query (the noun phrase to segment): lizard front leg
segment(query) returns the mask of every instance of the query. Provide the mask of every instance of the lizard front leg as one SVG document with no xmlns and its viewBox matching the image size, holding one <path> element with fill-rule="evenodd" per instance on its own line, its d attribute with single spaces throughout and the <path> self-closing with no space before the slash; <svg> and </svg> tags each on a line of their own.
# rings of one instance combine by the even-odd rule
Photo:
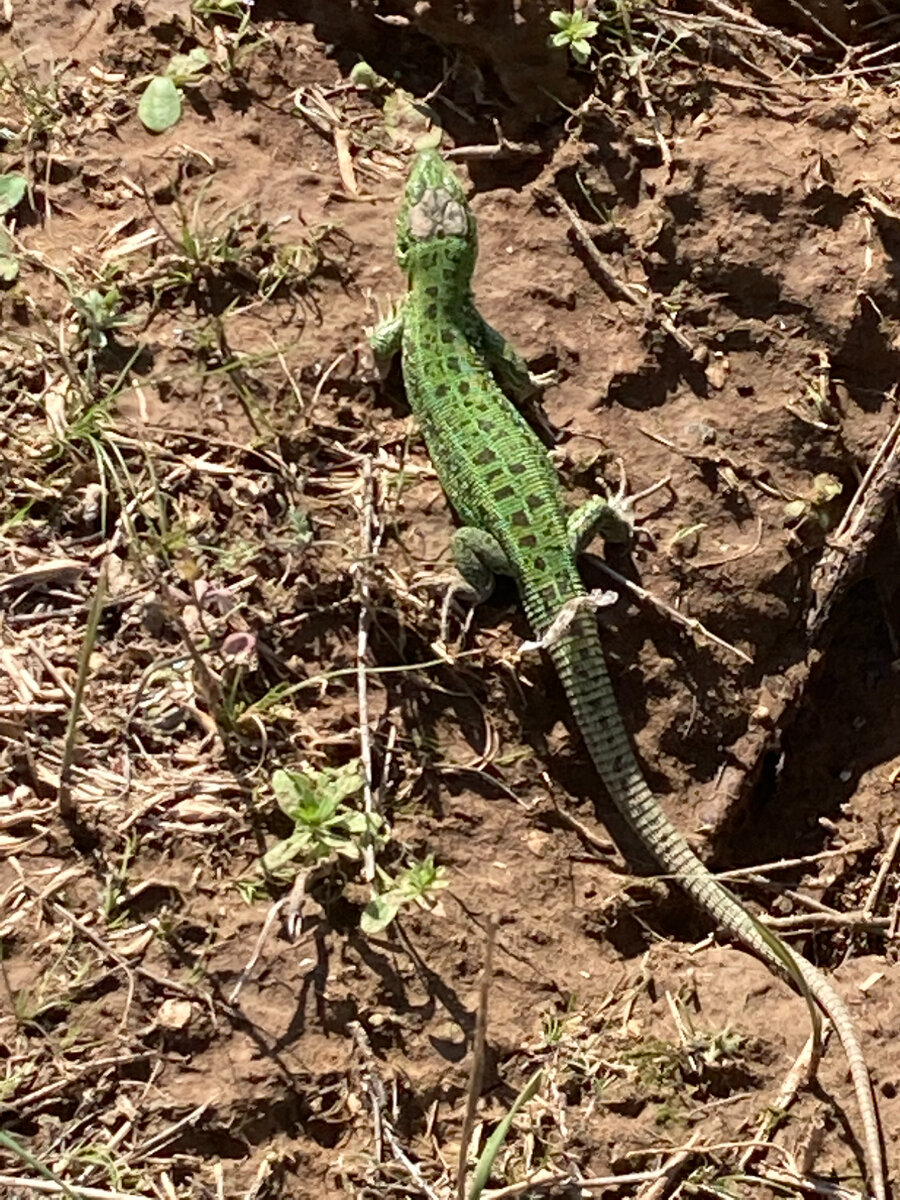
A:
<svg viewBox="0 0 900 1200">
<path fill-rule="evenodd" d="M 401 348 L 404 319 L 405 299 L 393 304 L 385 315 L 380 316 L 375 326 L 365 328 L 367 338 L 377 361 L 388 362 Z"/>
<path fill-rule="evenodd" d="M 501 334 L 475 311 L 468 317 L 471 327 L 468 331 L 474 345 L 478 346 L 502 390 L 517 404 L 522 403 L 544 388 L 558 381 L 558 372 L 552 371 L 535 374 L 531 372 L 523 357 Z"/>
</svg>

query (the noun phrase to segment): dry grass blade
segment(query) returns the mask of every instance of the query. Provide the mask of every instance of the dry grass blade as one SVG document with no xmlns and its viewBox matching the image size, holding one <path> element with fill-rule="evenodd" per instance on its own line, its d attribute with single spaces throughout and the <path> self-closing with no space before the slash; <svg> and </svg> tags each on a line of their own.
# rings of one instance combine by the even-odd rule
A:
<svg viewBox="0 0 900 1200">
<path fill-rule="evenodd" d="M 466 1180 L 469 1148 L 475 1124 L 475 1120 L 483 1073 L 490 991 L 493 974 L 493 956 L 498 920 L 492 914 L 487 921 L 484 957 L 479 994 L 479 1001 L 472 1047 L 472 1058 L 468 1082 L 466 1104 L 461 1134 L 457 1173 L 457 1200 L 466 1200 Z"/>
<path fill-rule="evenodd" d="M 58 802 L 60 815 L 65 819 L 72 819 L 77 815 L 72 800 L 71 779 L 82 700 L 90 667 L 90 663 L 105 599 L 107 586 L 107 567 L 105 561 L 99 570 L 97 586 L 89 608 L 84 637 L 79 655 L 78 670 L 73 699 L 70 707 L 62 759 L 59 773 Z"/>
<path fill-rule="evenodd" d="M 0 1174 L 0 1186 L 23 1189 L 36 1194 L 63 1196 L 73 1200 L 152 1200 L 135 1192 L 122 1192 L 82 1185 L 69 1185 L 60 1180 L 46 1179 L 32 1179 L 20 1176 Z"/>
<path fill-rule="evenodd" d="M 493 959 L 498 919 L 492 915 L 487 922 L 484 963 L 479 993 L 479 1002 L 472 1051 L 472 1059 L 467 1092 L 467 1099 L 460 1142 L 457 1176 L 457 1200 L 479 1200 L 485 1188 L 495 1161 L 516 1115 L 537 1094 L 543 1079 L 543 1070 L 538 1070 L 532 1075 L 487 1141 L 474 1169 L 470 1187 L 466 1189 L 468 1154 L 472 1136 L 483 1074 L 488 1020 L 490 992 L 493 975 Z"/>
</svg>

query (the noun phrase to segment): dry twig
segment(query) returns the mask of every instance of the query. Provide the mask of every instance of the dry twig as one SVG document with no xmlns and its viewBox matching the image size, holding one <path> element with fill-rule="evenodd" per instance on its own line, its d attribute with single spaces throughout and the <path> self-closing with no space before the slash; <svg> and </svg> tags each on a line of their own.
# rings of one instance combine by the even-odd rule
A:
<svg viewBox="0 0 900 1200">
<path fill-rule="evenodd" d="M 479 991 L 479 1002 L 472 1048 L 472 1059 L 468 1083 L 466 1105 L 460 1142 L 457 1177 L 457 1200 L 465 1200 L 468 1153 L 474 1127 L 477 1105 L 480 1094 L 484 1063 L 490 990 L 493 974 L 493 957 L 498 921 L 496 915 L 491 915 L 487 920 L 484 963 Z"/>
<path fill-rule="evenodd" d="M 848 506 L 841 523 L 829 539 L 828 547 L 816 565 L 810 583 L 810 594 L 805 625 L 812 643 L 819 642 L 826 624 L 838 600 L 862 570 L 866 559 L 900 486 L 900 414 L 885 435 Z"/>
</svg>

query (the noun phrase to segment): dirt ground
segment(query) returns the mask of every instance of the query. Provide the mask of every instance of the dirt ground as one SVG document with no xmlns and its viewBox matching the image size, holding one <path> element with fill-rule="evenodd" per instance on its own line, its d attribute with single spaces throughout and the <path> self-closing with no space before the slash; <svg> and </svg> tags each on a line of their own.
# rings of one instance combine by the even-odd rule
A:
<svg viewBox="0 0 900 1200">
<path fill-rule="evenodd" d="M 897 415 L 900 338 L 900 65 L 896 19 L 880 4 L 838 36 L 819 19 L 774 28 L 744 9 L 702 4 L 602 6 L 587 65 L 554 48 L 528 62 L 528 86 L 470 35 L 441 45 L 427 24 L 466 6 L 385 4 L 245 5 L 239 0 L 13 3 L 1 13 L 0 171 L 26 178 L 28 194 L 5 214 L 0 321 L 0 1058 L 0 1194 L 225 1198 L 453 1196 L 482 994 L 489 1003 L 470 1164 L 536 1070 L 541 1086 L 517 1114 L 489 1177 L 487 1195 L 702 1196 L 854 1195 L 862 1188 L 857 1112 L 844 1057 L 833 1040 L 811 1085 L 790 1090 L 784 1113 L 770 1119 L 810 1031 L 805 1001 L 742 950 L 725 945 L 620 824 L 589 765 L 548 662 L 519 648 L 529 635 L 511 587 L 501 586 L 461 641 L 443 645 L 439 620 L 453 520 L 406 409 L 399 370 L 380 377 L 362 331 L 405 285 L 393 259 L 394 217 L 413 146 L 431 117 L 470 185 L 480 240 L 478 307 L 538 369 L 560 372 L 533 414 L 573 501 L 628 479 L 640 525 L 630 551 L 593 546 L 584 579 L 620 595 L 600 617 L 616 694 L 651 784 L 671 816 L 744 900 L 832 977 L 853 1011 L 876 1086 L 890 1176 L 900 1172 L 900 1030 L 896 781 L 900 771 L 897 525 L 892 496 L 851 585 L 829 605 L 814 647 L 806 628 L 817 565 Z M 147 79 L 198 47 L 209 62 L 185 83 L 176 126 L 152 135 L 136 112 Z M 315 803 L 353 774 L 341 801 L 303 828 L 277 805 L 275 785 L 305 780 Z M 650 596 L 610 584 L 604 560 Z"/>
</svg>

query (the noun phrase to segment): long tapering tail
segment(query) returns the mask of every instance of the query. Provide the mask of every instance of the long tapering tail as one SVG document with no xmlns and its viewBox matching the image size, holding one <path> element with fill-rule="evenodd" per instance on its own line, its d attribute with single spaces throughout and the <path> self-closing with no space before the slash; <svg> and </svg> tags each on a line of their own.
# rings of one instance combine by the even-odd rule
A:
<svg viewBox="0 0 900 1200">
<path fill-rule="evenodd" d="M 597 771 L 621 815 L 660 864 L 716 923 L 777 973 L 792 982 L 786 964 L 791 962 L 825 1015 L 831 1020 L 845 1053 L 852 1078 L 863 1125 L 867 1173 L 876 1200 L 886 1200 L 885 1172 L 877 1111 L 872 1086 L 852 1016 L 842 998 L 815 967 L 768 931 L 762 931 L 757 921 L 724 886 L 716 880 L 663 811 L 644 779 L 616 704 L 593 613 L 585 610 L 577 614 L 560 640 L 549 649 L 577 723 Z"/>
</svg>

